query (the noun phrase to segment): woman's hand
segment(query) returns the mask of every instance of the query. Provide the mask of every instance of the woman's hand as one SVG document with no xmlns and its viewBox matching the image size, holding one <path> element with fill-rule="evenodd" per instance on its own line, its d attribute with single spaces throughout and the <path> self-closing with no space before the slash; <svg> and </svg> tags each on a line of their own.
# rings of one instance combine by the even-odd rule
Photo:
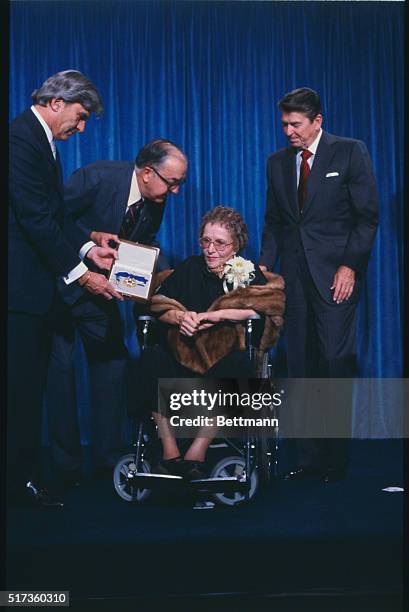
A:
<svg viewBox="0 0 409 612">
<path fill-rule="evenodd" d="M 191 336 L 195 335 L 199 329 L 200 321 L 198 313 L 191 311 L 185 312 L 178 312 L 178 323 L 180 332 L 184 335 Z"/>
<path fill-rule="evenodd" d="M 198 332 L 209 328 L 222 321 L 223 311 L 219 310 L 220 311 L 204 312 L 198 314 L 199 323 Z"/>
<path fill-rule="evenodd" d="M 218 323 L 225 321 L 233 322 L 237 322 L 245 320 L 250 316 L 254 315 L 255 311 L 251 309 L 223 309 L 215 311 L 200 313 L 198 315 L 200 321 L 200 325 L 198 331 L 203 331 L 201 330 L 207 329 Z"/>
</svg>

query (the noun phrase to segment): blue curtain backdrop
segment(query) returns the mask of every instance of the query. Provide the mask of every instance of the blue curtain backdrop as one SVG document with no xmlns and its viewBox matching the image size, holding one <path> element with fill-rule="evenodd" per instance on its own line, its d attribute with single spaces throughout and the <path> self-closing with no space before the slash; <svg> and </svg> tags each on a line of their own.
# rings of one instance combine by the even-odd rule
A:
<svg viewBox="0 0 409 612">
<path fill-rule="evenodd" d="M 246 256 L 258 260 L 265 202 L 265 165 L 268 154 L 285 145 L 276 104 L 283 94 L 297 86 L 309 86 L 320 92 L 324 110 L 324 128 L 336 134 L 365 140 L 373 160 L 380 193 L 381 221 L 360 306 L 358 335 L 360 376 L 367 377 L 402 377 L 403 131 L 403 2 L 284 2 L 118 1 L 20 1 L 11 3 L 10 52 L 10 118 L 15 116 L 30 104 L 30 93 L 49 75 L 66 68 L 80 69 L 96 83 L 105 101 L 106 113 L 100 120 L 91 119 L 84 134 L 59 145 L 66 179 L 77 167 L 99 159 L 133 159 L 140 146 L 152 138 L 165 137 L 175 141 L 186 153 L 190 162 L 188 180 L 180 195 L 170 198 L 160 236 L 162 247 L 174 263 L 197 251 L 197 230 L 204 211 L 220 203 L 238 208 L 249 225 L 251 240 Z M 133 330 L 129 324 L 128 345 L 135 349 Z"/>
</svg>

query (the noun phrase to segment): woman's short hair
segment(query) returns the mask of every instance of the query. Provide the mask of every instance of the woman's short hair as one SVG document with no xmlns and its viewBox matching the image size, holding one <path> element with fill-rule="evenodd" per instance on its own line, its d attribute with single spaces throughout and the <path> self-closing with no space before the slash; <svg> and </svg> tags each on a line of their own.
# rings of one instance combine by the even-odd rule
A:
<svg viewBox="0 0 409 612">
<path fill-rule="evenodd" d="M 246 224 L 240 214 L 235 209 L 221 205 L 218 205 L 203 216 L 200 228 L 199 237 L 202 237 L 204 229 L 207 224 L 219 224 L 229 230 L 234 241 L 236 242 L 238 250 L 244 249 L 248 242 L 248 229 Z"/>
</svg>

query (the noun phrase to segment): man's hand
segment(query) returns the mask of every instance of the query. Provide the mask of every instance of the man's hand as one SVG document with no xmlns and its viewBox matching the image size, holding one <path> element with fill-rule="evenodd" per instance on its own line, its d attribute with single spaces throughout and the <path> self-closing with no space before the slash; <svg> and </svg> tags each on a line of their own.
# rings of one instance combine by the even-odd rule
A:
<svg viewBox="0 0 409 612">
<path fill-rule="evenodd" d="M 352 294 L 355 284 L 355 271 L 347 266 L 341 265 L 337 270 L 334 276 L 333 282 L 330 290 L 334 290 L 333 299 L 337 304 L 341 303 L 348 300 Z"/>
<path fill-rule="evenodd" d="M 116 249 L 109 247 L 94 246 L 86 253 L 86 257 L 91 261 L 99 268 L 103 270 L 110 270 L 113 263 L 118 257 L 118 253 Z"/>
<path fill-rule="evenodd" d="M 260 264 L 259 267 L 262 272 L 266 272 L 267 270 L 267 266 L 263 265 Z"/>
<path fill-rule="evenodd" d="M 90 239 L 94 242 L 101 247 L 110 247 L 110 241 L 115 243 L 119 245 L 120 240 L 116 234 L 113 234 L 104 232 L 92 231 L 90 235 Z"/>
<path fill-rule="evenodd" d="M 94 295 L 100 295 L 106 299 L 110 300 L 114 297 L 122 301 L 123 299 L 122 295 L 116 291 L 103 274 L 92 272 L 88 270 L 85 274 L 78 279 L 78 281 L 82 287 Z"/>
</svg>

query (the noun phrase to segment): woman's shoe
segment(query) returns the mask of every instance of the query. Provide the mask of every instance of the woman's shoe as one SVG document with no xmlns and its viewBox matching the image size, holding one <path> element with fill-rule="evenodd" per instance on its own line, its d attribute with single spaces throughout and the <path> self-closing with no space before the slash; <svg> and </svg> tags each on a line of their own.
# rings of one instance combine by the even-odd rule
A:
<svg viewBox="0 0 409 612">
<path fill-rule="evenodd" d="M 206 478 L 206 473 L 204 467 L 205 463 L 201 461 L 192 460 L 188 460 L 184 459 L 183 462 L 183 475 L 185 479 L 190 481 L 193 480 L 197 480 L 201 479 Z"/>
<path fill-rule="evenodd" d="M 180 456 L 178 457 L 166 460 L 165 459 L 161 459 L 156 466 L 152 469 L 152 473 L 166 475 L 170 475 L 183 476 L 183 464 L 184 462 Z"/>
</svg>

